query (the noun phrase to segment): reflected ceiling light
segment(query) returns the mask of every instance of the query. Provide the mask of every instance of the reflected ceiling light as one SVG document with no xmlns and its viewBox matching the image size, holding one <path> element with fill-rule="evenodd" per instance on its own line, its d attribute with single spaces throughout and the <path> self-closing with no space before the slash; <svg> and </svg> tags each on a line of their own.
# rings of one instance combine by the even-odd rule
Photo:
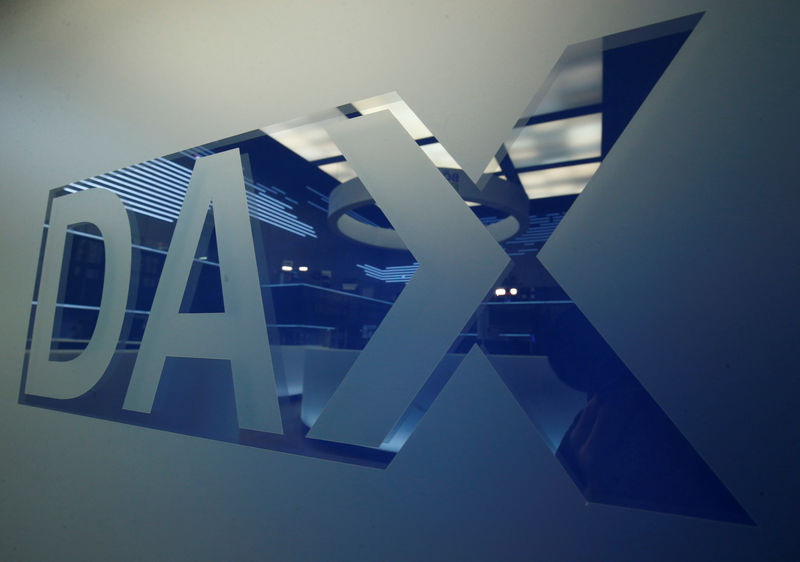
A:
<svg viewBox="0 0 800 562">
<path fill-rule="evenodd" d="M 281 268 L 282 271 L 289 272 L 293 271 L 293 267 L 289 265 L 283 265 Z"/>
<path fill-rule="evenodd" d="M 348 119 L 338 109 L 262 128 L 263 132 L 289 149 L 310 162 L 343 156 L 341 152 L 327 132 L 327 128 L 332 122 Z M 415 140 L 433 137 L 432 133 L 396 92 L 392 92 L 351 103 L 363 116 L 385 110 L 390 111 L 395 118 Z M 432 143 L 421 147 L 436 166 L 457 169 L 461 168 L 440 143 Z M 356 173 L 347 162 L 336 162 L 319 165 L 321 170 L 343 183 L 356 177 Z M 493 160 L 487 169 L 494 173 L 500 171 L 497 161 Z"/>
<path fill-rule="evenodd" d="M 513 296 L 516 295 L 517 295 L 518 291 L 516 288 L 510 288 L 509 290 L 509 294 Z"/>
<path fill-rule="evenodd" d="M 442 144 L 437 142 L 425 145 L 420 147 L 437 168 L 461 169 L 459 165 L 451 155 L 446 150 Z"/>
<path fill-rule="evenodd" d="M 498 296 L 504 296 L 506 295 L 506 291 L 505 288 L 499 288 L 495 289 L 495 295 Z"/>
<path fill-rule="evenodd" d="M 341 162 L 336 162 L 320 165 L 319 168 L 326 173 L 342 183 L 343 183 L 358 176 L 350 165 L 345 161 Z"/>
<path fill-rule="evenodd" d="M 513 141 L 506 143 L 508 153 L 512 161 L 517 168 L 588 158 L 601 157 L 602 125 L 602 113 L 593 114 L 547 122 L 523 127 Z"/>
<path fill-rule="evenodd" d="M 496 158 L 497 157 L 493 157 L 490 162 L 485 169 L 483 173 L 486 174 L 492 174 L 496 173 L 501 172 L 501 168 Z"/>
<path fill-rule="evenodd" d="M 128 211 L 148 216 L 167 222 L 173 222 L 178 218 L 193 171 L 165 158 L 157 158 L 70 184 L 65 190 L 72 192 L 95 188 L 103 188 L 114 192 L 120 197 Z M 284 192 L 274 187 L 270 188 L 245 179 L 247 203 L 250 216 L 261 221 L 299 236 L 316 238 L 314 227 L 301 221 L 292 212 L 297 202 L 289 203 Z M 214 154 L 201 146 L 191 152 Z"/>
<path fill-rule="evenodd" d="M 600 162 L 591 163 L 520 173 L 519 178 L 529 199 L 537 199 L 549 197 L 578 194 L 582 192 L 585 186 L 600 166 Z"/>
<path fill-rule="evenodd" d="M 313 161 L 337 156 L 341 156 L 341 152 L 329 136 L 324 127 L 318 124 L 310 124 L 292 129 L 274 132 L 271 137 L 302 157 L 309 161 Z"/>
<path fill-rule="evenodd" d="M 389 93 L 361 100 L 352 104 L 362 115 L 366 115 L 384 110 L 389 110 L 397 120 L 415 140 L 426 138 L 433 136 L 431 132 L 407 104 L 400 97 L 396 92 Z"/>
<path fill-rule="evenodd" d="M 332 122 L 347 119 L 339 110 L 334 108 L 324 112 L 320 112 L 304 117 L 268 126 L 260 129 L 266 134 L 307 160 L 312 161 L 332 157 L 341 156 L 341 152 L 329 136 L 325 127 Z"/>
<path fill-rule="evenodd" d="M 295 129 L 307 125 L 318 125 L 323 122 L 347 119 L 337 108 L 332 108 L 325 111 L 316 112 L 308 115 L 280 123 L 273 124 L 266 127 L 262 127 L 261 130 L 264 134 L 271 136 L 275 133 L 287 130 Z"/>
<path fill-rule="evenodd" d="M 302 272 L 306 272 L 310 269 L 306 266 L 299 266 L 298 269 L 298 271 Z"/>
<path fill-rule="evenodd" d="M 557 112 L 584 106 L 602 103 L 603 40 L 596 40 L 573 45 L 567 48 L 548 77 L 545 91 L 534 108 L 533 115 L 539 115 Z"/>
<path fill-rule="evenodd" d="M 416 262 L 410 265 L 398 266 L 389 266 L 383 269 L 367 264 L 357 264 L 357 267 L 363 270 L 366 276 L 388 283 L 408 283 L 413 275 L 417 270 L 419 266 Z"/>
</svg>

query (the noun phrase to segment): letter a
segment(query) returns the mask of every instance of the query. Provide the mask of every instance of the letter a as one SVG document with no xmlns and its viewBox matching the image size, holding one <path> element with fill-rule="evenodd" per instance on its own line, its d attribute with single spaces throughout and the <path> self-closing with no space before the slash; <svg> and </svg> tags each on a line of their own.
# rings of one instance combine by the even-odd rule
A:
<svg viewBox="0 0 800 562">
<path fill-rule="evenodd" d="M 276 433 L 283 433 L 261 295 L 239 152 L 235 149 L 200 159 L 196 163 L 167 256 L 124 403 L 124 409 L 147 413 L 151 412 L 166 356 L 230 360 L 239 428 Z M 213 206 L 225 313 L 180 313 L 179 310 L 210 202 Z"/>
</svg>

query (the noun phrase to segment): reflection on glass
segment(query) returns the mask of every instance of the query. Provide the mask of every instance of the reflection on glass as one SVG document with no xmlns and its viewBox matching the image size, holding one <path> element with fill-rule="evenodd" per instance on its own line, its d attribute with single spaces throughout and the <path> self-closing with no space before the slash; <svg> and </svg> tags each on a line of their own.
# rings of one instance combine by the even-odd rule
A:
<svg viewBox="0 0 800 562">
<path fill-rule="evenodd" d="M 516 138 L 507 147 L 508 153 L 515 167 L 523 168 L 573 160 L 599 157 L 601 153 L 602 113 L 593 114 L 530 125 L 522 128 Z"/>
<path fill-rule="evenodd" d="M 363 115 L 369 114 L 384 110 L 389 110 L 403 127 L 404 127 L 413 139 L 417 140 L 434 136 L 430 131 L 400 96 L 395 92 L 381 95 L 358 101 L 353 103 L 354 108 Z"/>
<path fill-rule="evenodd" d="M 483 173 L 486 174 L 499 174 L 502 170 L 500 165 L 498 162 L 496 157 L 493 157 L 490 162 L 485 169 Z"/>
<path fill-rule="evenodd" d="M 338 148 L 329 137 L 324 127 L 317 124 L 308 124 L 292 129 L 274 132 L 270 135 L 276 140 L 297 154 L 308 160 L 318 160 L 342 155 Z"/>
<path fill-rule="evenodd" d="M 586 185 L 598 168 L 600 162 L 542 169 L 537 171 L 523 172 L 518 175 L 519 179 L 530 199 L 537 199 L 570 195 L 575 195 L 581 193 Z"/>
<path fill-rule="evenodd" d="M 601 104 L 603 100 L 603 48 L 602 41 L 596 40 L 569 46 L 558 61 L 548 77 L 545 87 L 540 92 L 540 98 L 532 110 L 530 115 L 544 115 L 573 109 Z"/>
<path fill-rule="evenodd" d="M 345 182 L 358 176 L 345 160 L 340 162 L 334 162 L 320 165 L 319 168 L 323 171 L 328 174 L 341 183 Z"/>
<path fill-rule="evenodd" d="M 21 403 L 231 442 L 383 468 L 399 452 L 468 350 L 478 344 L 587 500 L 737 522 L 751 522 L 746 513 L 535 257 L 600 164 L 600 137 L 607 128 L 624 129 L 615 116 L 633 114 L 629 107 L 606 106 L 598 113 L 598 91 L 630 75 L 594 43 L 569 49 L 561 73 L 555 73 L 506 143 L 484 172 L 519 184 L 530 198 L 527 223 L 519 234 L 501 243 L 515 265 L 488 294 L 398 423 L 377 449 L 311 439 L 306 435 L 419 266 L 410 252 L 366 246 L 330 230 L 327 213 L 333 189 L 357 175 L 325 130 L 326 124 L 386 109 L 392 112 L 457 191 L 465 177 L 458 165 L 396 92 L 356 102 L 333 110 L 131 166 L 53 190 L 51 197 L 64 197 L 88 189 L 107 189 L 118 195 L 127 209 L 133 235 L 132 276 L 124 323 L 114 358 L 95 388 L 78 398 L 59 400 L 26 394 L 23 378 Z M 247 204 L 284 435 L 240 429 L 229 361 L 170 357 L 165 365 L 151 414 L 124 410 L 123 404 L 189 182 L 198 159 L 232 149 L 240 152 Z M 90 224 L 74 224 L 68 230 L 50 356 L 54 362 L 75 358 L 93 337 L 104 280 L 105 248 L 102 234 Z M 180 306 L 181 314 L 213 314 L 226 311 L 212 202 L 194 254 Z M 347 213 L 365 226 L 391 227 L 379 209 L 366 207 Z M 485 203 L 470 206 L 484 225 L 495 224 L 506 216 Z M 653 42 L 619 45 L 645 61 Z M 657 26 L 640 36 L 659 36 Z M 547 114 L 574 110 L 573 116 Z M 32 319 L 39 303 L 33 300 Z"/>
<path fill-rule="evenodd" d="M 557 449 L 557 456 L 589 501 L 644 507 L 669 512 L 747 523 L 751 520 L 675 426 L 576 307 L 570 304 L 550 319 L 551 324 L 540 333 L 553 371 L 562 382 L 586 396 L 586 402 L 564 434 Z"/>
<path fill-rule="evenodd" d="M 428 157 L 437 167 L 442 168 L 456 169 L 461 168 L 455 160 L 440 143 L 433 143 L 431 144 L 423 145 L 421 148 Z"/>
</svg>

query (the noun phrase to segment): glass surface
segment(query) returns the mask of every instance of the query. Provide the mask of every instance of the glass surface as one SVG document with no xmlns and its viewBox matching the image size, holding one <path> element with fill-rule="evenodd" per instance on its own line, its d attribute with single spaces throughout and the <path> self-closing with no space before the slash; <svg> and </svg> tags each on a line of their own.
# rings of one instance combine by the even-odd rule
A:
<svg viewBox="0 0 800 562">
<path fill-rule="evenodd" d="M 530 199 L 535 199 L 580 194 L 599 166 L 599 161 L 594 163 L 580 164 L 519 173 L 519 179 Z"/>
<path fill-rule="evenodd" d="M 601 153 L 602 113 L 592 114 L 540 123 L 523 127 L 516 138 L 507 147 L 508 153 L 516 168 L 521 168 L 591 158 L 599 158 Z"/>
<path fill-rule="evenodd" d="M 561 65 L 536 98 L 548 111 L 530 107 L 488 166 L 481 185 L 491 178 L 503 178 L 497 198 L 468 207 L 483 225 L 492 226 L 510 215 L 498 202 L 511 191 L 524 189 L 526 222 L 521 232 L 499 244 L 513 264 L 487 292 L 413 400 L 378 447 L 306 437 L 410 281 L 424 267 L 409 250 L 383 248 L 354 241 L 332 227 L 328 215 L 341 186 L 358 176 L 330 134 L 330 126 L 388 109 L 459 194 L 464 186 L 458 165 L 402 99 L 391 93 L 148 161 L 52 190 L 50 204 L 88 190 L 102 189 L 116 193 L 126 210 L 131 232 L 131 279 L 119 340 L 110 363 L 89 391 L 67 400 L 26 392 L 27 362 L 21 385 L 20 403 L 224 441 L 382 468 L 393 460 L 470 348 L 479 346 L 587 500 L 750 524 L 750 518 L 536 257 L 601 162 L 601 139 L 609 128 L 620 132 L 649 92 L 648 87 L 636 98 L 597 99 L 597 93 L 631 77 L 622 60 L 662 60 L 660 76 L 697 19 L 677 38 L 655 43 L 660 27 L 647 28 L 644 41 L 614 47 L 614 56 L 592 45 L 572 48 Z M 243 191 L 253 242 L 236 247 L 254 254 L 261 302 L 251 302 L 266 326 L 271 367 L 261 365 L 261 375 L 273 376 L 284 434 L 242 427 L 232 363 L 228 358 L 200 358 L 168 352 L 150 413 L 126 408 L 126 398 L 170 252 L 176 251 L 177 222 L 197 186 L 189 183 L 203 159 L 232 153 L 241 163 L 241 179 L 225 188 Z M 88 350 L 96 331 L 106 275 L 107 246 L 102 232 L 88 221 L 67 225 L 49 352 L 50 363 L 69 362 Z M 231 242 L 212 201 L 200 219 L 181 283 L 176 315 L 197 320 L 234 313 L 226 264 L 232 257 L 221 249 Z M 392 228 L 380 209 L 358 204 L 345 213 L 369 230 Z M 28 350 L 31 356 L 34 325 L 48 311 L 38 311 L 38 285 L 31 315 Z M 423 309 L 416 314 L 422 332 L 438 322 Z M 445 286 L 423 298 L 446 300 L 456 288 Z M 51 210 L 43 229 L 41 277 L 51 217 Z M 386 359 L 402 363 L 411 350 L 398 348 Z M 462 262 L 471 263 L 471 248 L 463 248 Z M 181 333 L 165 336 L 180 343 Z M 218 334 L 223 339 L 245 334 Z"/>
</svg>

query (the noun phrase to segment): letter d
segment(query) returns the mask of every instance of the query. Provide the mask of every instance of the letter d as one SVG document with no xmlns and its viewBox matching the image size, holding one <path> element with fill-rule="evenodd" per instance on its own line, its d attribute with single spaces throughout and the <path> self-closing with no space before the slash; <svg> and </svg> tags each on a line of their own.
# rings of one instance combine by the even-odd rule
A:
<svg viewBox="0 0 800 562">
<path fill-rule="evenodd" d="M 53 199 L 40 282 L 25 390 L 28 394 L 59 399 L 75 398 L 89 391 L 100 379 L 114 354 L 123 323 L 131 272 L 131 237 L 129 219 L 120 198 L 110 191 L 96 188 Z M 89 343 L 79 355 L 68 361 L 50 361 L 50 351 L 67 230 L 71 224 L 92 223 L 101 231 L 105 248 L 105 264 L 103 288 L 97 322 Z"/>
</svg>

